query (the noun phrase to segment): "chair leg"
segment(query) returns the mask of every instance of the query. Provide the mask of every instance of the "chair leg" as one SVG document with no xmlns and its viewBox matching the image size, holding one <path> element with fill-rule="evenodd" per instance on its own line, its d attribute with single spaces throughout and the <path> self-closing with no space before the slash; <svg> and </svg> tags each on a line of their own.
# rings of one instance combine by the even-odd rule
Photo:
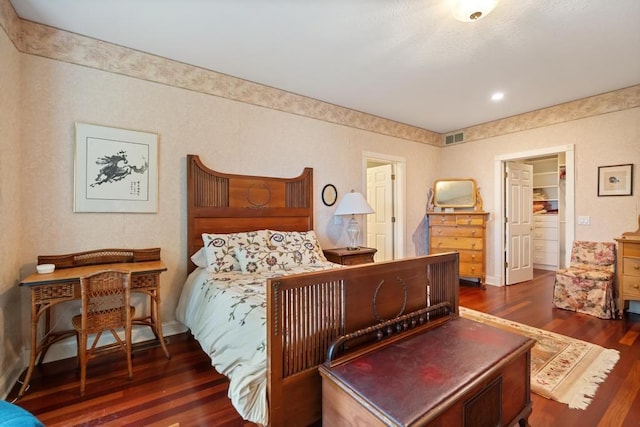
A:
<svg viewBox="0 0 640 427">
<path fill-rule="evenodd" d="M 132 336 L 130 328 L 125 327 L 125 337 L 124 341 L 120 338 L 115 329 L 109 329 L 114 338 L 116 342 L 125 353 L 127 358 L 128 372 L 128 377 L 131 381 L 133 379 L 132 364 L 132 353 L 131 349 L 132 345 Z"/>
<path fill-rule="evenodd" d="M 80 357 L 81 380 L 80 385 L 80 396 L 84 396 L 86 380 L 87 353 L 86 347 L 87 345 L 87 336 L 86 332 L 82 332 L 81 337 L 81 346 L 79 347 Z"/>
<path fill-rule="evenodd" d="M 133 379 L 132 362 L 132 336 L 131 325 L 125 328 L 125 334 L 127 362 L 128 366 L 129 379 L 131 380 Z"/>
<path fill-rule="evenodd" d="M 80 345 L 81 345 L 80 333 L 76 332 L 76 336 L 77 352 L 77 369 L 80 369 L 81 365 L 81 349 Z"/>
</svg>

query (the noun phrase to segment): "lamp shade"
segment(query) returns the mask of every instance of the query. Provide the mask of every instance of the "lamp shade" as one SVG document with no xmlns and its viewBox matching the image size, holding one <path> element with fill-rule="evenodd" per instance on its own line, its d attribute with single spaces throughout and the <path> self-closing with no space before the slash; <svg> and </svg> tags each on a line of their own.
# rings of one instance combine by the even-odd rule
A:
<svg viewBox="0 0 640 427">
<path fill-rule="evenodd" d="M 374 213 L 374 211 L 360 192 L 356 192 L 352 191 L 344 195 L 340 201 L 333 215 L 348 215 L 369 214 Z"/>
</svg>

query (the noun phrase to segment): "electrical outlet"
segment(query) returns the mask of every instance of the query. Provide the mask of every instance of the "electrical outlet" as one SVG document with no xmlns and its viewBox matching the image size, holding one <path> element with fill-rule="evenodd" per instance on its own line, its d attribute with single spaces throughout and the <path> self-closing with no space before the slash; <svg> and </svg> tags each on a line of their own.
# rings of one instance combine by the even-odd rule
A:
<svg viewBox="0 0 640 427">
<path fill-rule="evenodd" d="M 578 216 L 578 225 L 590 225 L 590 216 Z"/>
</svg>

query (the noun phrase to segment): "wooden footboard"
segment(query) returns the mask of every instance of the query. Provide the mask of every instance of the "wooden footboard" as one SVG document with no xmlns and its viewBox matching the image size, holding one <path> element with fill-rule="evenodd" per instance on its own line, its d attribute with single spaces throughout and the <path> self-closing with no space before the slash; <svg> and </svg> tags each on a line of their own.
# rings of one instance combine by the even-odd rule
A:
<svg viewBox="0 0 640 427">
<path fill-rule="evenodd" d="M 267 330 L 269 414 L 271 426 L 305 426 L 321 420 L 321 379 L 316 367 L 325 361 L 330 344 L 340 336 L 402 316 L 438 304 L 442 306 L 428 313 L 429 320 L 458 315 L 458 255 L 451 253 L 309 273 L 272 279 L 267 282 Z"/>
</svg>

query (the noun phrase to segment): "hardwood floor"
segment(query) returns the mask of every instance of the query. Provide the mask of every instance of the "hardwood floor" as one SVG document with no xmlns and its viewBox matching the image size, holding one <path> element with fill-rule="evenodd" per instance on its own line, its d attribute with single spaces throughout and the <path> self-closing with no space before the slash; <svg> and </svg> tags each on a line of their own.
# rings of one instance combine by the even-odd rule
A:
<svg viewBox="0 0 640 427">
<path fill-rule="evenodd" d="M 159 346 L 136 348 L 134 355 L 134 380 L 128 382 L 125 357 L 117 353 L 96 360 L 88 367 L 86 395 L 82 399 L 79 394 L 79 375 L 74 358 L 45 364 L 36 369 L 29 391 L 16 403 L 32 412 L 47 426 L 137 425 L 167 427 L 179 422 L 180 427 L 191 426 L 250 426 L 254 425 L 240 419 L 227 398 L 227 380 L 212 368 L 209 359 L 196 342 L 185 334 L 169 337 L 168 347 L 173 358 L 167 360 Z M 533 412 L 529 420 L 532 427 L 561 426 L 637 426 L 640 419 L 640 315 L 627 315 L 624 320 L 605 320 L 552 308 L 553 272 L 536 271 L 533 281 L 507 287 L 487 286 L 486 290 L 470 287 L 460 287 L 460 305 L 618 350 L 621 358 L 605 382 L 601 384 L 593 401 L 587 410 L 570 409 L 565 405 L 532 394 Z M 7 400 L 12 400 L 18 389 L 16 385 Z"/>
</svg>

